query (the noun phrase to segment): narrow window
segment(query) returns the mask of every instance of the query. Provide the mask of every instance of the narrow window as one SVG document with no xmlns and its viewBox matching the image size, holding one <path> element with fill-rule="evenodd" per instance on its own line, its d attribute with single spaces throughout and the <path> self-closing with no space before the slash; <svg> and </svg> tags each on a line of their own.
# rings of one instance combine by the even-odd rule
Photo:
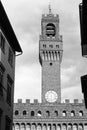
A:
<svg viewBox="0 0 87 130">
<path fill-rule="evenodd" d="M 46 111 L 46 116 L 49 117 L 50 117 L 50 112 L 48 111 Z"/>
<path fill-rule="evenodd" d="M 0 61 L 0 95 L 3 96 L 3 85 L 4 83 L 3 84 L 4 76 L 5 69 L 1 62 Z"/>
<path fill-rule="evenodd" d="M 11 95 L 12 97 L 11 93 L 13 82 L 10 76 L 8 74 L 7 79 L 7 102 L 11 107 Z"/>
<path fill-rule="evenodd" d="M 5 124 L 5 130 L 11 130 L 11 119 L 7 116 L 6 115 Z"/>
<path fill-rule="evenodd" d="M 1 33 L 0 35 L 0 47 L 3 52 L 4 54 L 5 52 L 5 39 L 3 35 Z"/>
<path fill-rule="evenodd" d="M 13 66 L 13 53 L 11 49 L 9 48 L 8 61 L 11 66 Z"/>
<path fill-rule="evenodd" d="M 63 110 L 62 115 L 65 117 L 67 115 L 65 110 L 64 112 Z"/>
<path fill-rule="evenodd" d="M 41 111 L 38 111 L 37 116 L 39 117 L 43 116 L 42 115 Z"/>
</svg>

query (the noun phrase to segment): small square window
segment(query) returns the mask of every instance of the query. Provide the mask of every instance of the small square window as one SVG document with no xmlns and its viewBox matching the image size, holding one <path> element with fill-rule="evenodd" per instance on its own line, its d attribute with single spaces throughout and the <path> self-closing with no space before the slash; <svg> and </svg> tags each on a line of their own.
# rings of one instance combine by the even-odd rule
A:
<svg viewBox="0 0 87 130">
<path fill-rule="evenodd" d="M 0 47 L 3 52 L 4 54 L 5 52 L 5 40 L 4 36 L 0 33 Z"/>
<path fill-rule="evenodd" d="M 59 48 L 59 45 L 56 45 L 56 48 Z"/>
</svg>

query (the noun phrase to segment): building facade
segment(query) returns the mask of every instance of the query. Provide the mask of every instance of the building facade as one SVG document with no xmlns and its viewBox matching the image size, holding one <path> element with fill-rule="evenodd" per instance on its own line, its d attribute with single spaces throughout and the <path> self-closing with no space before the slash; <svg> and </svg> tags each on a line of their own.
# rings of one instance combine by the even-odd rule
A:
<svg viewBox="0 0 87 130">
<path fill-rule="evenodd" d="M 49 13 L 46 15 L 42 15 L 41 24 L 41 33 L 39 43 L 39 60 L 42 67 L 42 98 L 41 96 L 42 102 L 40 103 L 36 100 L 34 100 L 34 103 L 30 103 L 30 100 L 28 99 L 27 98 L 26 103 L 22 103 L 22 100 L 20 99 L 19 98 L 18 103 L 14 103 L 14 117 L 13 130 L 60 130 L 87 130 L 87 110 L 85 109 L 84 102 L 81 103 L 80 104 L 76 98 L 73 103 L 70 103 L 68 99 L 65 100 L 65 103 L 61 103 L 61 77 L 60 79 L 61 73 L 61 64 L 63 52 L 63 42 L 62 37 L 59 32 L 59 15 L 55 15 L 51 12 L 51 8 L 49 6 Z"/>
<path fill-rule="evenodd" d="M 17 40 L 13 30 L 7 16 L 0 0 L 0 130 L 12 130 L 13 115 L 13 111 L 14 95 L 14 82 L 15 66 L 15 62 L 16 52 L 17 52 L 21 53 L 22 51 L 20 46 Z"/>
</svg>

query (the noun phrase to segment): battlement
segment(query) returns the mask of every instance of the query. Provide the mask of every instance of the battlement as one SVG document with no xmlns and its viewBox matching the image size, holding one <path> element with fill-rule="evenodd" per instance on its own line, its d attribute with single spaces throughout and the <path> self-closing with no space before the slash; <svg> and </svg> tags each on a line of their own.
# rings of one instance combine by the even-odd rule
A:
<svg viewBox="0 0 87 130">
<path fill-rule="evenodd" d="M 33 105 L 41 104 L 43 103 L 40 103 L 38 99 L 34 99 L 32 103 L 30 99 L 26 99 L 26 100 L 27 101 L 23 102 L 22 99 L 18 99 L 17 102 L 14 103 L 18 104 L 22 104 L 23 103 Z M 65 101 L 63 101 L 63 104 L 72 104 L 70 103 L 75 104 L 84 103 L 84 102 L 83 98 L 80 102 L 78 99 L 74 99 L 72 102 L 68 99 L 65 99 Z M 62 103 L 61 102 L 61 104 L 62 104 Z"/>
</svg>

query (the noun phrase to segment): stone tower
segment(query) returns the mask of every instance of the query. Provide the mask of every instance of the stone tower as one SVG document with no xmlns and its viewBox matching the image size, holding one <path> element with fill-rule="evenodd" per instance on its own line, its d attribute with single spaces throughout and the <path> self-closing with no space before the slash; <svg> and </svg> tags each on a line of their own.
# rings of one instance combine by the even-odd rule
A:
<svg viewBox="0 0 87 130">
<path fill-rule="evenodd" d="M 60 66 L 62 59 L 63 47 L 62 40 L 62 36 L 60 36 L 59 31 L 59 16 L 57 15 L 52 14 L 50 6 L 49 7 L 49 13 L 46 15 L 42 15 L 41 26 L 41 33 L 39 43 L 39 57 L 42 68 L 42 99 L 42 103 L 61 103 L 61 88 L 60 71 Z"/>
</svg>

